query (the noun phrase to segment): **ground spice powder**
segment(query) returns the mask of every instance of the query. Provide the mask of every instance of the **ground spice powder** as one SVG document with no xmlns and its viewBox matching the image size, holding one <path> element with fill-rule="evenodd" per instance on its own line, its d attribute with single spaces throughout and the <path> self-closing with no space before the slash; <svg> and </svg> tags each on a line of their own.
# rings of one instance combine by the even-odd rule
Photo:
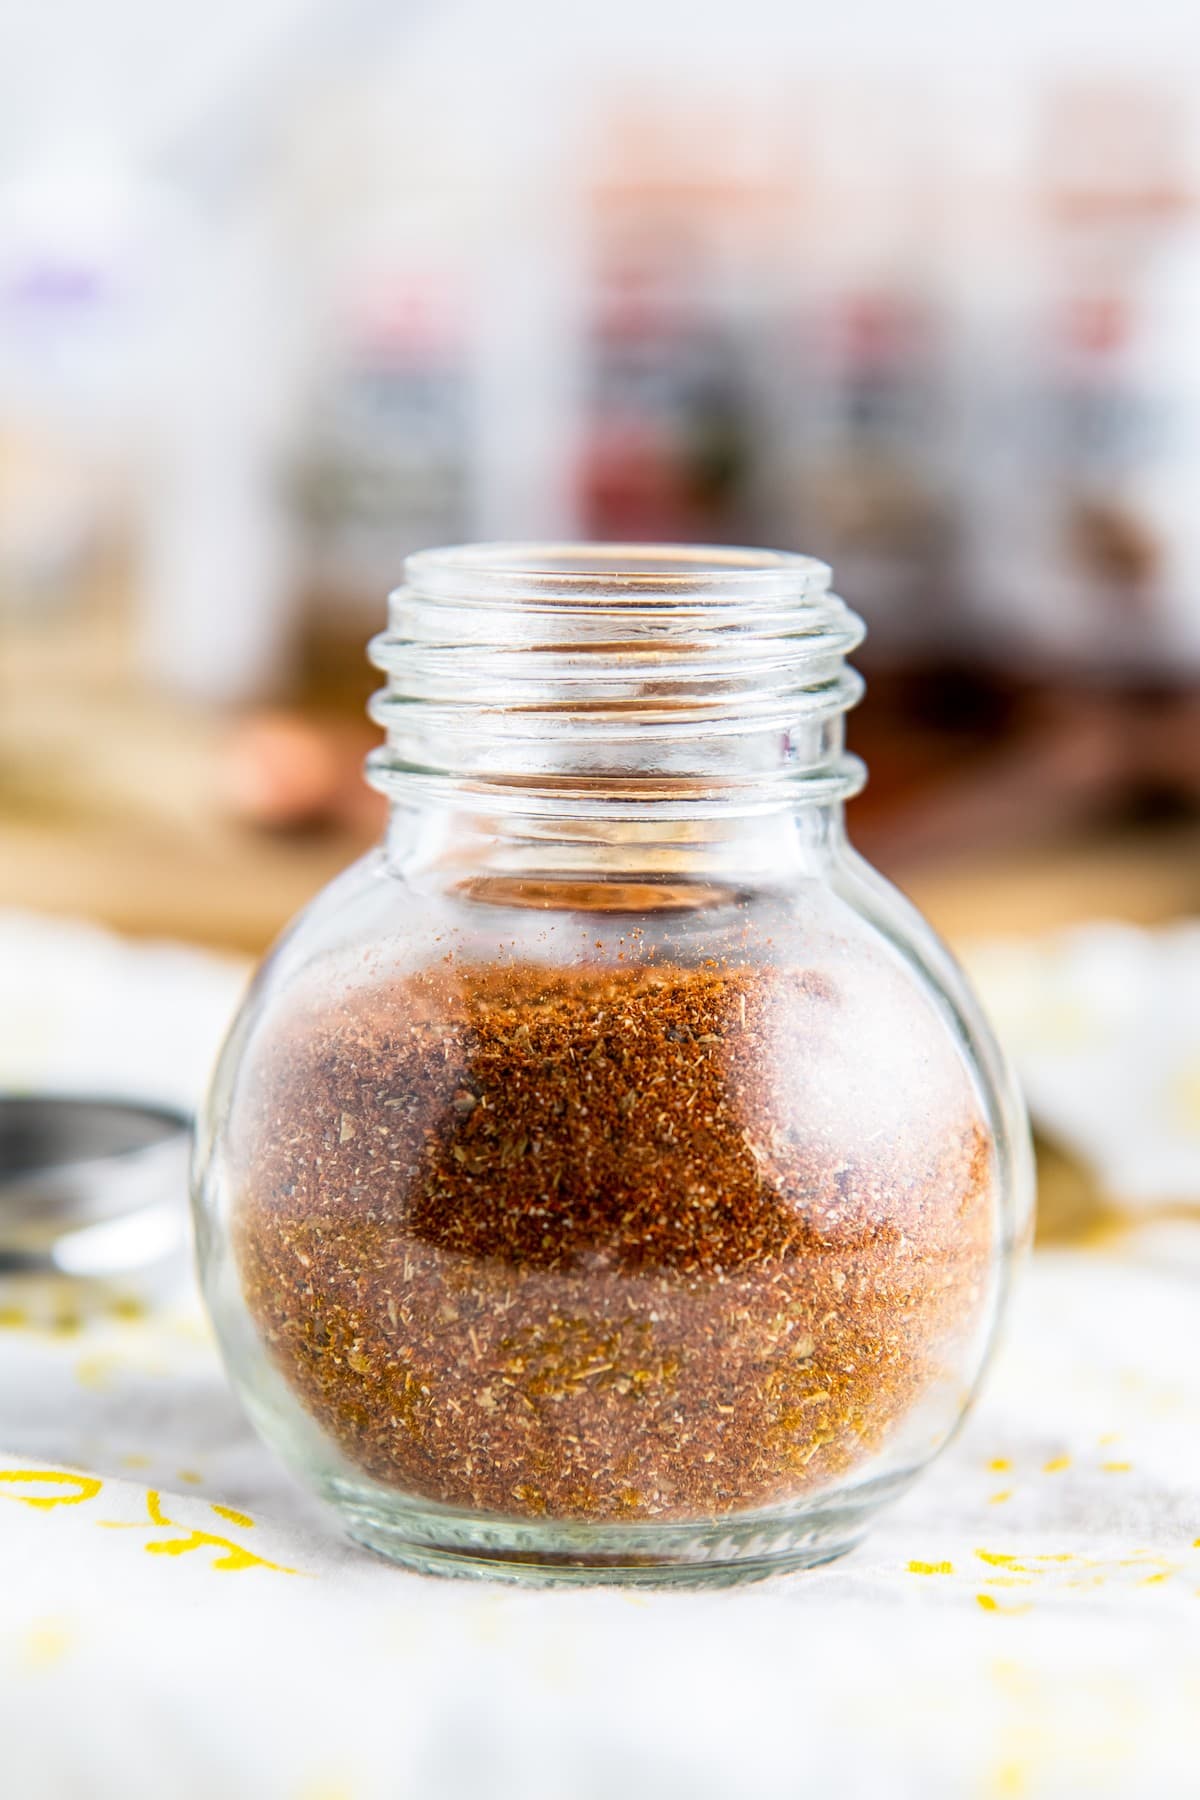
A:
<svg viewBox="0 0 1200 1800">
<path fill-rule="evenodd" d="M 474 1513 L 603 1521 L 712 1516 L 784 1501 L 841 1476 L 871 1455 L 962 1367 L 962 1345 L 986 1311 L 996 1215 L 990 1143 L 968 1083 L 956 1116 L 899 1144 L 875 1141 L 850 1156 L 809 1124 L 793 1096 L 820 1077 L 822 1035 L 837 1021 L 837 984 L 815 970 L 662 966 L 562 972 L 527 963 L 505 967 L 451 966 L 367 988 L 296 1020 L 263 1051 L 239 1130 L 234 1245 L 246 1305 L 281 1374 L 351 1464 L 392 1489 Z M 793 1068 L 786 1107 L 776 1077 L 782 1020 Z"/>
</svg>

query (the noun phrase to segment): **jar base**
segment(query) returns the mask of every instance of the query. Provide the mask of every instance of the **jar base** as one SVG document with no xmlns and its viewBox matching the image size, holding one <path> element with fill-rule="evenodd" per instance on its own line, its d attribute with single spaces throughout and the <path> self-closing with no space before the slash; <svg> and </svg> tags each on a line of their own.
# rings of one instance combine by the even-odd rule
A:
<svg viewBox="0 0 1200 1800">
<path fill-rule="evenodd" d="M 447 1551 L 410 1544 L 391 1531 L 365 1526 L 349 1528 L 349 1536 L 359 1545 L 414 1573 L 443 1577 L 487 1580 L 528 1587 L 551 1587 L 604 1585 L 649 1588 L 678 1587 L 724 1587 L 753 1583 L 776 1575 L 799 1571 L 834 1561 L 856 1546 L 856 1539 L 753 1559 L 689 1563 L 611 1563 L 596 1561 L 552 1562 L 548 1560 L 521 1561 L 483 1552 Z"/>
<path fill-rule="evenodd" d="M 605 1526 L 547 1521 L 515 1522 L 479 1518 L 370 1497 L 338 1480 L 325 1489 L 354 1542 L 398 1565 L 421 1574 L 490 1580 L 528 1586 L 727 1587 L 826 1564 L 856 1547 L 875 1512 L 903 1492 L 912 1476 L 874 1480 L 852 1495 L 786 1514 L 779 1511 L 700 1523 Z"/>
</svg>

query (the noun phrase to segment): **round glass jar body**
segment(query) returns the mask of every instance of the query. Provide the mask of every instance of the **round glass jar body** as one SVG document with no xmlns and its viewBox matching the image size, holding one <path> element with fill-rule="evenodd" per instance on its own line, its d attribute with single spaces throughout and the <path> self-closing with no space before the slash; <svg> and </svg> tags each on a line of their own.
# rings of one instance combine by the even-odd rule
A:
<svg viewBox="0 0 1200 1800">
<path fill-rule="evenodd" d="M 516 546 L 429 553 L 411 560 L 375 655 L 390 677 L 375 711 L 388 736 L 371 769 L 394 803 L 386 842 L 318 896 L 265 962 L 223 1053 L 197 1143 L 195 1194 L 203 1285 L 231 1374 L 260 1432 L 367 1544 L 415 1567 L 562 1580 L 732 1580 L 822 1560 L 843 1550 L 944 1444 L 965 1412 L 994 1338 L 1013 1255 L 1029 1232 L 1031 1180 L 1026 1126 L 1006 1071 L 961 975 L 925 924 L 847 845 L 840 813 L 861 772 L 842 750 L 842 715 L 860 689 L 843 660 L 862 632 L 811 559 L 751 551 Z"/>
</svg>

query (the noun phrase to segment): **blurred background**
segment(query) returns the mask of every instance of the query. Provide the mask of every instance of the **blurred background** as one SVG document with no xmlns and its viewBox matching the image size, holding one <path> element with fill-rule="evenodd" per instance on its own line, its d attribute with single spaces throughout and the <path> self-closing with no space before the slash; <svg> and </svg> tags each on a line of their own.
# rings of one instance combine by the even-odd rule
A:
<svg viewBox="0 0 1200 1800">
<path fill-rule="evenodd" d="M 1200 14 L 1179 0 L 964 8 L 937 0 L 856 0 L 837 9 L 752 0 L 733 8 L 468 0 L 216 0 L 196 16 L 134 0 L 9 2 L 0 34 L 0 905 L 86 916 L 124 930 L 252 952 L 379 828 L 375 801 L 359 781 L 370 678 L 362 650 L 410 548 L 465 539 L 535 535 L 742 541 L 805 549 L 834 562 L 839 590 L 867 617 L 869 699 L 851 729 L 873 779 L 851 817 L 858 842 L 957 939 L 1105 916 L 1150 923 L 1196 910 L 1200 884 Z"/>
</svg>

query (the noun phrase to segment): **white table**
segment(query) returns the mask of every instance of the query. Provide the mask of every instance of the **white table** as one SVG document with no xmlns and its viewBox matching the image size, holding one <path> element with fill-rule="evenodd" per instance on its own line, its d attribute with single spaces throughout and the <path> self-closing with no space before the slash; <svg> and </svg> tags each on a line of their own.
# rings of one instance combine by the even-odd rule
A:
<svg viewBox="0 0 1200 1800">
<path fill-rule="evenodd" d="M 609 1800 L 609 1796 L 812 1796 L 819 1800 L 1043 1800 L 1043 1796 L 1187 1797 L 1200 1783 L 1200 1224 L 1145 1225 L 1092 1250 L 1041 1252 L 1026 1274 L 986 1396 L 953 1448 L 856 1553 L 821 1570 L 723 1593 L 530 1592 L 410 1576 L 352 1548 L 256 1442 L 230 1393 L 192 1293 L 146 1316 L 124 1307 L 56 1325 L 0 1309 L 0 1793 L 8 1800 L 509 1800 Z M 240 972 L 160 958 L 142 991 L 144 953 L 93 944 L 135 1016 L 171 986 L 178 1084 L 193 1080 Z M 62 1039 L 43 1031 L 38 1078 L 79 1050 L 79 1020 Z M 79 976 L 63 1007 L 79 1009 Z"/>
</svg>

